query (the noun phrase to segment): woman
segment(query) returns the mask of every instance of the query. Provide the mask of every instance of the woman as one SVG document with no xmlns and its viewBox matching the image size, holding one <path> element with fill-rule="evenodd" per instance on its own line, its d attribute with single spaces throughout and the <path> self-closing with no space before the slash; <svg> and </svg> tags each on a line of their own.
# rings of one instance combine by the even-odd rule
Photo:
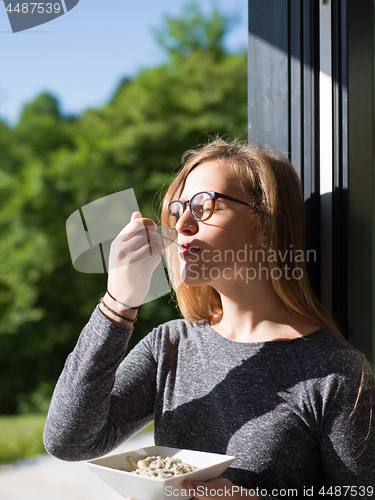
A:
<svg viewBox="0 0 375 500">
<path fill-rule="evenodd" d="M 196 498 L 246 498 L 319 497 L 333 491 L 336 496 L 358 495 L 364 498 L 373 498 L 375 441 L 372 429 L 372 374 L 362 355 L 346 343 L 329 315 L 314 297 L 309 286 L 305 268 L 303 206 L 298 178 L 289 162 L 279 154 L 256 147 L 217 140 L 184 156 L 184 165 L 165 196 L 161 224 L 175 233 L 177 245 L 170 245 L 167 250 L 170 276 L 184 319 L 171 321 L 156 328 L 122 360 L 141 303 L 148 292 L 153 271 L 160 261 L 163 248 L 156 224 L 136 213 L 111 246 L 108 290 L 83 331 L 75 349 L 68 359 L 53 396 L 45 430 L 45 446 L 51 454 L 66 460 L 88 459 L 107 453 L 151 421 L 155 420 L 155 444 L 234 455 L 236 459 L 222 477 L 205 483 L 185 484 L 186 489 L 195 489 Z"/>
</svg>

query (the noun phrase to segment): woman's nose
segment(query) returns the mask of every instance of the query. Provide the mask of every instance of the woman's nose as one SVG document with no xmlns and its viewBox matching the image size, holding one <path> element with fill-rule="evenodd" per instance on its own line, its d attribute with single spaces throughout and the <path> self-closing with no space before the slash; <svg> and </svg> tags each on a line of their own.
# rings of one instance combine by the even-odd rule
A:
<svg viewBox="0 0 375 500">
<path fill-rule="evenodd" d="M 179 234 L 194 234 L 198 231 L 199 227 L 198 222 L 193 217 L 190 211 L 189 207 L 187 207 L 184 212 L 179 219 L 175 227 Z"/>
</svg>

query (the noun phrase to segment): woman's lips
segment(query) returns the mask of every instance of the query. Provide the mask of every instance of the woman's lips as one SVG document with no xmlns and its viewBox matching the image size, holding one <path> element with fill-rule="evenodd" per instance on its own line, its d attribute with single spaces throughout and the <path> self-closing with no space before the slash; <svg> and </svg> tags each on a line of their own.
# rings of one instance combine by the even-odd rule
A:
<svg viewBox="0 0 375 500">
<path fill-rule="evenodd" d="M 193 254 L 198 252 L 200 249 L 197 247 L 193 245 L 191 246 L 186 246 L 182 245 L 182 249 L 180 249 L 178 253 L 179 257 L 185 257 Z"/>
</svg>

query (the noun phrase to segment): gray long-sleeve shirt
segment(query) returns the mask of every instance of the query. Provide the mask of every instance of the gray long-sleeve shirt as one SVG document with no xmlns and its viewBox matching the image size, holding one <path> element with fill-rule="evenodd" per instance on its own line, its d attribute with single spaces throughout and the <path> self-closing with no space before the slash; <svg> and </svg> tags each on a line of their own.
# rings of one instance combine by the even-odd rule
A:
<svg viewBox="0 0 375 500">
<path fill-rule="evenodd" d="M 82 333 L 75 348 L 68 358 L 55 390 L 45 428 L 44 441 L 48 453 L 65 460 L 87 460 L 107 453 L 154 419 L 155 423 L 155 444 L 234 455 L 236 459 L 224 475 L 239 486 L 279 491 L 293 489 L 293 497 L 306 497 L 306 490 L 313 488 L 314 498 L 325 498 L 318 494 L 321 488 L 351 486 L 362 492 L 361 498 L 375 498 L 369 487 L 375 487 L 375 421 L 366 440 L 370 424 L 370 389 L 372 378 L 366 364 L 362 391 L 354 413 L 361 377 L 361 355 L 329 330 L 322 328 L 308 335 L 290 340 L 255 343 L 239 343 L 228 340 L 217 333 L 206 323 L 190 323 L 184 320 L 171 321 L 154 329 L 123 359 L 131 332 L 112 323 L 96 308 Z"/>
</svg>

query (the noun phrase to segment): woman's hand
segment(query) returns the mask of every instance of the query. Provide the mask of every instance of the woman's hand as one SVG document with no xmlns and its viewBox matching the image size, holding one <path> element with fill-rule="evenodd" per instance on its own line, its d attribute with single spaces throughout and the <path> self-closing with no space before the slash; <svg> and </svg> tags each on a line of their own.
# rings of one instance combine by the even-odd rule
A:
<svg viewBox="0 0 375 500">
<path fill-rule="evenodd" d="M 235 485 L 229 479 L 217 478 L 205 482 L 201 482 L 188 480 L 182 483 L 181 489 L 186 491 L 187 499 L 194 495 L 192 500 L 221 500 L 226 499 L 235 500 L 239 500 L 243 498 L 259 499 L 259 495 L 250 495 L 250 491 Z"/>
<path fill-rule="evenodd" d="M 141 212 L 134 212 L 129 222 L 112 242 L 109 256 L 108 289 L 113 296 L 118 300 L 132 307 L 139 306 L 143 301 L 150 287 L 152 273 L 160 262 L 163 250 L 163 246 L 161 238 L 157 232 L 157 225 L 150 219 L 143 218 Z M 117 311 L 121 313 L 121 305 L 116 303 Z"/>
</svg>

